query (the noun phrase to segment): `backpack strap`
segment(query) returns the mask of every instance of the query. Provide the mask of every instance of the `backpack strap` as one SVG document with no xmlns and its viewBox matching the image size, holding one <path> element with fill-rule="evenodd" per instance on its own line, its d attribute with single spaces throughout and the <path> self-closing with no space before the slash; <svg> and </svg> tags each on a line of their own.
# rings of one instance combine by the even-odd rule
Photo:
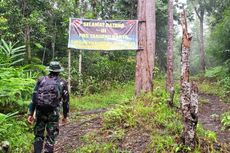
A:
<svg viewBox="0 0 230 153">
<path fill-rule="evenodd" d="M 44 83 L 48 78 L 48 76 L 44 76 L 43 78 L 42 76 L 39 86 L 43 85 Z"/>
<path fill-rule="evenodd" d="M 58 98 L 60 98 L 62 94 L 62 90 L 61 81 L 59 77 L 58 76 L 56 80 L 57 84 L 59 94 L 58 92 Z"/>
</svg>

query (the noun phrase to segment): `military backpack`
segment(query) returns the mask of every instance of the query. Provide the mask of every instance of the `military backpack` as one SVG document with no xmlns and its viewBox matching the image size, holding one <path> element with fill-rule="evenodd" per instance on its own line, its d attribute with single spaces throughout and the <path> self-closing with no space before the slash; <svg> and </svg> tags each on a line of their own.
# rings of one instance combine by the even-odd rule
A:
<svg viewBox="0 0 230 153">
<path fill-rule="evenodd" d="M 44 77 L 43 77 L 38 87 L 36 96 L 36 100 L 38 108 L 41 108 L 54 109 L 58 107 L 60 102 L 61 94 L 61 88 L 60 79 L 57 77 L 50 77 L 46 76 Z"/>
</svg>

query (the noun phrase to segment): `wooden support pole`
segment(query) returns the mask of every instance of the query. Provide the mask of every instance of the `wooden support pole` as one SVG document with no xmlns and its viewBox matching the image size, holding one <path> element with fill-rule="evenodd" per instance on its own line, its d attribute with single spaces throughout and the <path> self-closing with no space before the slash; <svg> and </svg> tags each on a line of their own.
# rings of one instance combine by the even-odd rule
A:
<svg viewBox="0 0 230 153">
<path fill-rule="evenodd" d="M 68 51 L 68 90 L 70 94 L 71 92 L 71 49 L 66 50 Z"/>
<path fill-rule="evenodd" d="M 79 66 L 78 64 L 79 68 L 79 81 L 78 79 L 79 82 L 79 86 L 81 91 L 82 79 L 82 50 L 80 50 L 79 55 Z"/>
</svg>

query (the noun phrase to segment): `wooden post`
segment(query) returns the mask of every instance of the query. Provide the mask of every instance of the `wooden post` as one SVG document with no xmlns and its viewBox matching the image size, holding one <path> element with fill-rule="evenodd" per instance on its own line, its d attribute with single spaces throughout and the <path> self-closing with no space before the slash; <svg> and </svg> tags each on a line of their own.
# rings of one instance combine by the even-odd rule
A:
<svg viewBox="0 0 230 153">
<path fill-rule="evenodd" d="M 79 76 L 78 84 L 80 92 L 82 89 L 82 50 L 80 50 L 79 53 L 79 66 L 78 64 L 79 68 L 78 66 L 79 70 L 78 68 L 79 72 L 78 70 Z M 80 13 L 80 17 L 83 18 L 84 4 L 83 6 L 84 0 L 79 0 L 79 5 Z"/>
<path fill-rule="evenodd" d="M 80 50 L 79 55 L 79 88 L 81 91 L 82 79 L 82 50 Z"/>
<path fill-rule="evenodd" d="M 183 118 L 184 130 L 183 128 L 182 139 L 184 144 L 192 149 L 196 148 L 195 147 L 196 131 L 196 127 L 198 120 L 198 90 L 197 86 L 193 81 L 192 85 L 189 81 L 189 61 L 190 47 L 190 43 L 192 38 L 190 34 L 187 31 L 187 25 L 185 9 L 181 15 L 181 21 L 183 33 L 182 42 L 182 50 L 181 65 L 182 63 L 181 70 L 181 97 L 180 95 L 182 114 Z"/>
<path fill-rule="evenodd" d="M 68 51 L 68 90 L 70 94 L 71 92 L 71 49 L 66 50 Z"/>
</svg>

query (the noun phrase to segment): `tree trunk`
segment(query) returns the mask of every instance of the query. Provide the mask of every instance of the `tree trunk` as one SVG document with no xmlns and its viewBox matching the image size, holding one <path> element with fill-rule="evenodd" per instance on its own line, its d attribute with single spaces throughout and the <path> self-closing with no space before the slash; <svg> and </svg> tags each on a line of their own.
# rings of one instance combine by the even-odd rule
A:
<svg viewBox="0 0 230 153">
<path fill-rule="evenodd" d="M 204 17 L 204 13 L 202 14 L 201 12 L 200 19 L 200 70 L 203 74 L 205 71 L 205 58 L 204 43 L 204 32 L 203 23 Z"/>
<path fill-rule="evenodd" d="M 205 58 L 204 43 L 204 25 L 203 27 L 204 17 L 205 10 L 204 8 L 198 9 L 194 6 L 195 11 L 200 23 L 200 70 L 203 74 L 205 71 Z"/>
<path fill-rule="evenodd" d="M 182 135 L 183 144 L 193 149 L 195 148 L 196 131 L 196 127 L 198 119 L 197 112 L 198 114 L 198 89 L 195 83 L 190 84 L 189 81 L 189 60 L 190 48 L 191 36 L 187 31 L 187 26 L 185 10 L 181 15 L 181 20 L 183 33 L 182 44 L 182 55 L 181 62 L 182 63 L 181 70 L 181 95 L 180 97 L 181 105 L 184 127 Z"/>
<path fill-rule="evenodd" d="M 54 21 L 54 30 L 52 36 L 53 34 L 52 39 L 52 44 L 51 42 L 52 50 L 52 59 L 53 61 L 55 57 L 55 53 L 56 41 L 56 32 L 57 26 L 56 25 L 56 21 Z"/>
<path fill-rule="evenodd" d="M 42 66 L 44 64 L 46 51 L 46 45 L 43 51 L 42 62 Z"/>
<path fill-rule="evenodd" d="M 152 91 L 152 87 L 153 85 L 152 83 L 154 63 L 155 47 L 155 1 L 149 0 L 139 0 L 138 3 L 138 10 L 139 30 L 139 50 L 137 51 L 136 58 L 136 71 L 135 84 L 136 88 L 135 92 L 138 97 L 142 92 L 148 92 Z"/>
<path fill-rule="evenodd" d="M 31 62 L 31 57 L 32 59 L 31 53 L 30 38 L 30 34 L 31 30 L 29 24 L 27 23 L 25 23 L 24 35 L 24 39 L 26 48 L 27 58 L 28 64 L 32 63 Z M 23 0 L 22 3 L 22 10 L 23 18 L 24 18 L 26 19 L 28 15 L 27 14 L 26 10 L 28 6 L 27 5 L 27 1 Z M 26 22 L 28 22 L 27 20 Z"/>
<path fill-rule="evenodd" d="M 30 29 L 29 25 L 26 25 L 25 30 L 25 35 L 24 33 L 25 37 L 24 39 L 25 39 L 26 48 L 27 56 L 28 64 L 32 63 L 31 62 L 31 57 L 32 59 L 31 53 L 30 38 Z"/>
<path fill-rule="evenodd" d="M 173 83 L 174 85 L 173 78 L 173 0 L 169 0 L 168 3 L 168 38 L 167 55 L 167 68 L 166 85 L 166 89 L 169 94 L 170 94 L 170 98 L 168 100 L 169 105 L 172 106 L 173 104 L 174 90 Z"/>
<path fill-rule="evenodd" d="M 154 62 L 155 58 L 154 57 L 155 53 L 155 49 L 156 33 L 156 24 L 155 9 L 155 0 L 147 0 L 146 3 L 146 21 L 147 39 L 147 54 L 149 69 L 150 80 L 151 79 L 153 78 L 153 74 Z"/>
</svg>

